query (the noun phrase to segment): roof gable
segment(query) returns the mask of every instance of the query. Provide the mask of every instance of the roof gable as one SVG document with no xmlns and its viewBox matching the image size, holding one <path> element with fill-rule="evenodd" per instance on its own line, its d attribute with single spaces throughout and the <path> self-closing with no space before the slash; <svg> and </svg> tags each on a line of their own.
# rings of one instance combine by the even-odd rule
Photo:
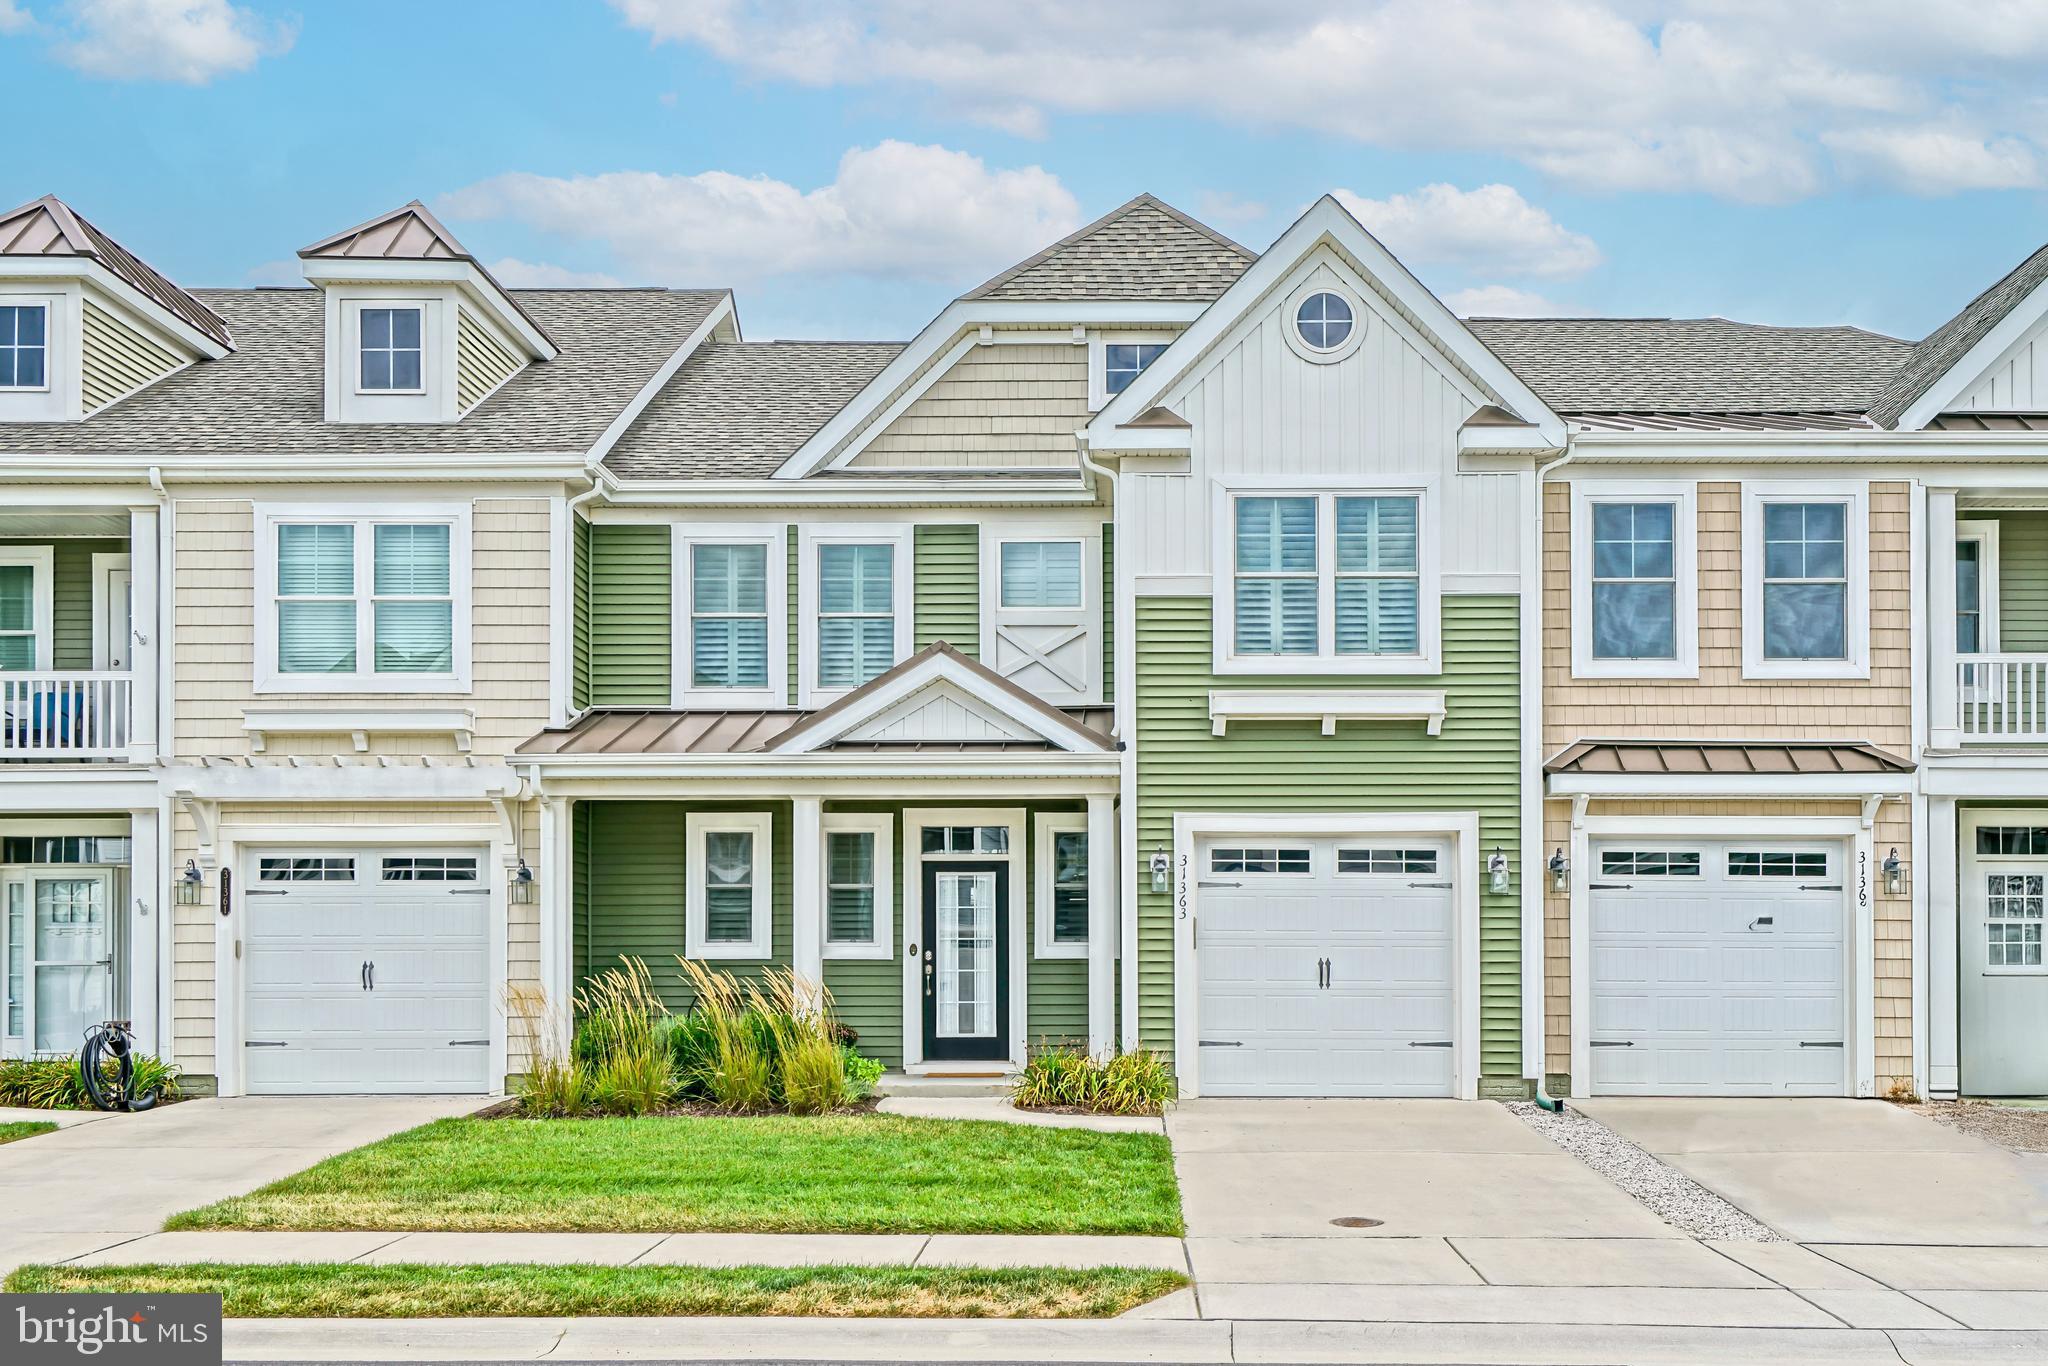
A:
<svg viewBox="0 0 2048 1366">
<path fill-rule="evenodd" d="M 78 257 L 98 262 L 120 281 L 212 344 L 207 350 L 233 350 L 233 339 L 225 320 L 193 295 L 180 288 L 54 196 L 43 196 L 0 216 L 0 257 Z"/>
<path fill-rule="evenodd" d="M 1257 258 L 1257 254 L 1148 194 L 1142 194 L 961 296 L 969 300 L 1211 300 L 1221 295 Z"/>
<path fill-rule="evenodd" d="M 873 745 L 921 743 L 1040 743 L 1050 750 L 1099 754 L 1110 749 L 1106 738 L 940 640 L 787 729 L 767 746 L 770 752 L 786 754 L 811 753 L 843 743 Z"/>
<path fill-rule="evenodd" d="M 2048 312 L 2048 246 L 2041 247 L 1916 345 L 1909 359 L 1873 402 L 1869 415 L 1882 426 L 1919 429 L 1984 375 L 2004 352 Z"/>
<path fill-rule="evenodd" d="M 420 201 L 415 200 L 300 250 L 300 258 L 361 258 L 418 260 L 435 259 L 476 259 Z"/>
</svg>

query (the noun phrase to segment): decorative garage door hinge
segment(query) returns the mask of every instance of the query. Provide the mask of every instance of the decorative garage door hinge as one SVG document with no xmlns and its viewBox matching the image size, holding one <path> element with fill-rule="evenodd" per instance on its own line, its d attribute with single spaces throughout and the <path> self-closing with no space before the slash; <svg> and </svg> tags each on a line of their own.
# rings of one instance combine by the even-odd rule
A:
<svg viewBox="0 0 2048 1366">
<path fill-rule="evenodd" d="M 1230 1047 L 1234 1048 L 1243 1046 L 1242 1041 L 1205 1040 L 1198 1040 L 1199 1047 L 1207 1048 Z"/>
<path fill-rule="evenodd" d="M 1592 1040 L 1589 1045 L 1594 1048 L 1625 1048 L 1634 1046 L 1634 1041 Z"/>
</svg>

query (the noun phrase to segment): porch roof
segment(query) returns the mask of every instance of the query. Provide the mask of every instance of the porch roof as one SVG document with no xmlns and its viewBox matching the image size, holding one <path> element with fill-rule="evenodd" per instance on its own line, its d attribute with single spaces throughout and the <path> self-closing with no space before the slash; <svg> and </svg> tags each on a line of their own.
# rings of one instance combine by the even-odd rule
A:
<svg viewBox="0 0 2048 1366">
<path fill-rule="evenodd" d="M 635 755 L 687 756 L 764 753 L 785 732 L 828 709 L 698 710 L 647 708 L 602 708 L 593 710 L 568 727 L 545 730 L 521 744 L 515 753 L 520 758 L 567 756 L 616 757 Z M 911 754 L 1044 752 L 1051 746 L 1039 741 L 838 741 L 829 747 L 832 752 L 901 753 Z M 1114 747 L 1110 732 L 1114 709 L 1104 706 L 1060 708 L 1081 726 L 1100 735 L 1106 747 Z"/>
<path fill-rule="evenodd" d="M 1791 776 L 1850 774 L 1896 774 L 1913 772 L 1914 764 L 1866 742 L 1786 741 L 1719 741 L 1627 739 L 1623 740 L 1582 740 L 1566 748 L 1545 764 L 1546 773 L 1652 776 L 1682 775 Z"/>
</svg>

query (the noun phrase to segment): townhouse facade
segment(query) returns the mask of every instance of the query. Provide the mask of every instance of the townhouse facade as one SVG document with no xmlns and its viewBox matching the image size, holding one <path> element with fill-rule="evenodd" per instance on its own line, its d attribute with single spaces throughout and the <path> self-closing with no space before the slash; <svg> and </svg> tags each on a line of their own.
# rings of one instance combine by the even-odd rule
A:
<svg viewBox="0 0 2048 1366">
<path fill-rule="evenodd" d="M 1458 319 L 1333 200 L 1322 200 L 1260 254 L 1143 195 L 958 298 L 908 343 L 746 341 L 727 290 L 506 290 L 417 202 L 302 249 L 305 289 L 182 290 L 54 198 L 0 220 L 0 831 L 6 1053 L 66 1052 L 97 1018 L 124 1014 L 203 1091 L 495 1091 L 513 1083 L 591 975 L 639 957 L 672 1007 L 692 999 L 676 960 L 823 987 L 865 1051 L 899 1072 L 999 1077 L 1044 1046 L 1159 1049 L 1189 1095 L 2018 1094 L 2048 1092 L 2041 879 L 2048 874 L 2048 655 L 2033 562 L 2048 554 L 2048 498 L 2032 475 L 2048 437 L 2042 258 L 2035 257 L 1918 345 L 1846 328 L 1758 328 L 1714 320 Z"/>
</svg>

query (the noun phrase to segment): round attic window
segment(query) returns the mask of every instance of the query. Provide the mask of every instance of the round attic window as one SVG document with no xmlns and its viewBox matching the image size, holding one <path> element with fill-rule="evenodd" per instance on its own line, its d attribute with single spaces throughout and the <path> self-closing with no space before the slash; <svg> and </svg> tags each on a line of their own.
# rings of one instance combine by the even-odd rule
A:
<svg viewBox="0 0 2048 1366">
<path fill-rule="evenodd" d="M 1355 326 L 1355 312 L 1350 302 L 1333 291 L 1319 290 L 1302 299 L 1295 309 L 1295 327 L 1300 340 L 1313 351 L 1327 353 L 1341 349 L 1350 338 Z"/>
</svg>

